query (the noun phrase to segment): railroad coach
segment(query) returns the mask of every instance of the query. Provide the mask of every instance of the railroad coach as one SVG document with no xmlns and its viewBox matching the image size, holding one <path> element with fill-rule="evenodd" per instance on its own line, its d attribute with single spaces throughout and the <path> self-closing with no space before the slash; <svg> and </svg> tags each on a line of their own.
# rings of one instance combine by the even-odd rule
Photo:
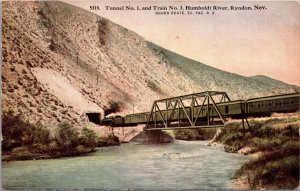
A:
<svg viewBox="0 0 300 191">
<path fill-rule="evenodd" d="M 285 113 L 290 112 L 294 112 L 298 110 L 299 110 L 299 103 L 300 93 L 292 93 L 294 94 L 289 94 L 274 96 L 272 96 L 257 98 L 247 100 L 245 103 L 246 112 L 248 116 L 255 116 L 270 115 L 274 112 Z"/>
</svg>

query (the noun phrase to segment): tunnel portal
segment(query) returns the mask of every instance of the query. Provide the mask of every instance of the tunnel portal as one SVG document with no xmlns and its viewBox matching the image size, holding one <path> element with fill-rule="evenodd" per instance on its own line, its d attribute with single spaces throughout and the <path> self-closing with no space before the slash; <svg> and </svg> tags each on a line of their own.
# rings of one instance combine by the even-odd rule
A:
<svg viewBox="0 0 300 191">
<path fill-rule="evenodd" d="M 98 112 L 90 112 L 85 114 L 87 115 L 90 122 L 100 125 L 101 119 L 100 120 L 101 114 Z"/>
</svg>

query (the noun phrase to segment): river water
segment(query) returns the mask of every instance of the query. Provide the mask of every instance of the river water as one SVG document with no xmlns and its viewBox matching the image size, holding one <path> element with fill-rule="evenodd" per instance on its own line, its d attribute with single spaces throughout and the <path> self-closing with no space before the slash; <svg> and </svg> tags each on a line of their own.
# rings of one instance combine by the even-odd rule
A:
<svg viewBox="0 0 300 191">
<path fill-rule="evenodd" d="M 226 153 L 222 149 L 206 146 L 201 142 L 194 142 L 176 141 L 175 143 L 167 144 L 161 144 L 145 145 L 134 143 L 124 144 L 120 146 L 113 147 L 101 148 L 97 151 L 86 156 L 62 158 L 58 159 L 2 162 L 2 186 L 7 189 L 109 189 L 230 189 L 232 180 L 230 178 L 241 165 L 249 160 L 248 157 L 238 154 Z"/>
</svg>

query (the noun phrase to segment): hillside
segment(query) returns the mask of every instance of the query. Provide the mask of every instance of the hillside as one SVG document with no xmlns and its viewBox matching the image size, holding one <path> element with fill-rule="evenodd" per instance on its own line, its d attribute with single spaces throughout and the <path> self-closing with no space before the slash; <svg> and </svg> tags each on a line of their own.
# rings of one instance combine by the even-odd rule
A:
<svg viewBox="0 0 300 191">
<path fill-rule="evenodd" d="M 265 82 L 265 83 L 279 88 L 283 86 L 286 86 L 286 83 L 283 82 L 278 80 L 273 79 L 267 76 L 261 75 L 257 75 L 249 77 L 252 78 L 252 79 Z M 294 87 L 296 91 L 298 89 L 299 91 L 299 87 L 295 86 Z"/>
<path fill-rule="evenodd" d="M 214 90 L 223 91 L 227 92 L 231 99 L 247 99 L 255 97 L 272 95 L 285 93 L 296 92 L 299 87 L 287 84 L 283 82 L 264 76 L 246 77 L 232 73 L 226 72 L 210 66 L 204 64 L 190 59 L 160 47 L 153 43 L 148 43 L 148 46 L 152 49 L 159 55 L 160 55 L 163 61 L 170 66 L 175 68 L 184 73 L 187 78 L 189 78 L 201 88 L 201 91 Z M 224 60 L 219 62 L 225 62 Z"/>
<path fill-rule="evenodd" d="M 94 125 L 89 123 L 85 113 L 90 111 L 103 113 L 104 108 L 109 107 L 109 102 L 116 102 L 120 107 L 120 114 L 145 111 L 149 110 L 153 101 L 160 98 L 210 90 L 227 91 L 232 99 L 254 97 L 282 93 L 294 92 L 297 87 L 282 83 L 275 83 L 272 79 L 266 80 L 259 78 L 245 77 L 223 71 L 186 58 L 148 42 L 137 34 L 96 15 L 82 9 L 60 2 L 3 2 L 2 35 L 3 46 L 2 53 L 2 105 L 3 111 L 11 110 L 16 114 L 21 114 L 31 121 L 40 121 L 48 126 L 52 126 L 62 121 L 68 121 L 78 127 Z M 104 130 L 98 127 L 99 131 Z"/>
</svg>

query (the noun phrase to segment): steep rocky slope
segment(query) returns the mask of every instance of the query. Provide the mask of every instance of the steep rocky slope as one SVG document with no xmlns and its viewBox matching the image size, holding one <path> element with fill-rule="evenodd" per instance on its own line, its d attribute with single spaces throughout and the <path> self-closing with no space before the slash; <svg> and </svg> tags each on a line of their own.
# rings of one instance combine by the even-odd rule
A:
<svg viewBox="0 0 300 191">
<path fill-rule="evenodd" d="M 176 68 L 183 73 L 195 83 L 204 91 L 211 90 L 226 91 L 231 99 L 246 99 L 254 97 L 264 96 L 271 95 L 294 92 L 298 90 L 299 92 L 299 87 L 287 84 L 283 82 L 264 76 L 245 77 L 240 75 L 223 71 L 206 65 L 193 60 L 187 58 L 165 49 L 160 47 L 157 45 L 152 43 L 148 43 L 148 46 L 161 56 L 162 60 L 170 66 Z M 220 60 L 220 62 L 225 62 L 227 61 Z"/>
<path fill-rule="evenodd" d="M 103 115 L 103 108 L 108 107 L 110 102 L 115 102 L 119 104 L 121 109 L 120 113 L 123 114 L 135 112 L 148 111 L 153 101 L 160 98 L 179 95 L 208 90 L 217 90 L 228 91 L 230 96 L 235 99 L 279 93 L 294 92 L 296 87 L 288 85 L 284 83 L 280 84 L 258 78 L 249 78 L 222 71 L 191 60 L 161 48 L 148 42 L 137 34 L 96 15 L 79 8 L 64 3 L 48 1 L 50 2 L 2 2 L 3 13 L 2 24 L 3 40 L 2 59 L 2 107 L 4 111 L 12 110 L 16 114 L 21 114 L 31 121 L 40 121 L 50 126 L 62 121 L 68 121 L 74 125 L 80 126 L 89 124 L 85 112 L 90 111 L 100 111 Z"/>
</svg>

